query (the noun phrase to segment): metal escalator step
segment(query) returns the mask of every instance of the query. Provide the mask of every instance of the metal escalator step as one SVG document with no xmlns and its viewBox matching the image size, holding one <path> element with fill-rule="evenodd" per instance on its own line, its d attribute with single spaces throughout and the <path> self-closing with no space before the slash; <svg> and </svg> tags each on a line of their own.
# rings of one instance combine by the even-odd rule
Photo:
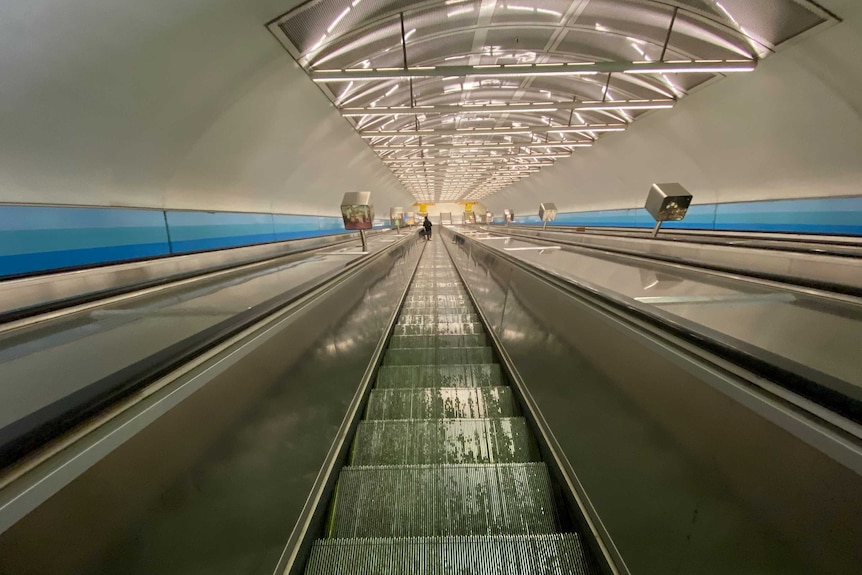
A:
<svg viewBox="0 0 862 575">
<path fill-rule="evenodd" d="M 376 389 L 371 391 L 366 414 L 367 420 L 420 419 L 437 419 L 492 418 L 511 417 L 515 414 L 513 398 L 510 387 L 488 387 L 484 388 L 430 388 L 408 389 Z"/>
<path fill-rule="evenodd" d="M 539 457 L 524 417 L 506 418 L 420 420 L 364 420 L 359 423 L 353 445 L 351 465 L 480 464 L 491 463 L 517 463 L 537 461 Z"/>
<path fill-rule="evenodd" d="M 404 305 L 401 311 L 401 315 L 420 315 L 424 314 L 445 315 L 474 314 L 475 310 L 471 304 L 447 306 L 438 305 L 434 304 L 424 305 L 418 302 Z"/>
<path fill-rule="evenodd" d="M 458 335 L 450 335 L 440 334 L 438 335 L 396 335 L 391 338 L 389 344 L 389 349 L 440 348 L 484 347 L 488 345 L 486 334 Z"/>
<path fill-rule="evenodd" d="M 449 286 L 428 286 L 418 287 L 414 285 L 408 290 L 407 297 L 408 302 L 411 298 L 420 299 L 425 299 L 431 297 L 458 298 L 469 301 L 468 295 L 465 289 L 459 287 Z"/>
<path fill-rule="evenodd" d="M 383 365 L 438 365 L 495 363 L 492 347 L 467 347 L 465 348 L 426 348 L 396 349 L 388 348 L 384 355 Z"/>
<path fill-rule="evenodd" d="M 406 466 L 344 467 L 340 475 L 328 532 L 330 538 L 524 534 L 553 533 L 559 529 L 547 469 L 543 463 L 499 465 Z"/>
<path fill-rule="evenodd" d="M 456 276 L 453 275 L 448 278 L 440 278 L 436 280 L 418 280 L 413 282 L 410 287 L 411 291 L 415 290 L 421 292 L 439 290 L 464 290 L 463 284 L 461 282 Z"/>
<path fill-rule="evenodd" d="M 457 313 L 453 314 L 449 313 L 407 314 L 402 312 L 396 324 L 400 325 L 425 324 L 450 323 L 475 323 L 479 322 L 479 316 L 475 313 Z"/>
<path fill-rule="evenodd" d="M 394 335 L 460 335 L 485 334 L 484 325 L 478 322 L 472 323 L 459 323 L 416 324 L 396 325 Z"/>
<path fill-rule="evenodd" d="M 447 387 L 483 387 L 504 385 L 500 364 L 480 364 L 478 365 L 457 365 L 437 366 L 433 365 L 419 366 L 380 366 L 375 386 L 382 389 L 406 388 Z"/>
<path fill-rule="evenodd" d="M 313 545 L 305 573 L 311 575 L 475 575 L 593 575 L 583 545 L 576 533 L 561 534 L 443 537 L 330 539 L 316 541 Z"/>
<path fill-rule="evenodd" d="M 417 294 L 413 292 L 408 292 L 404 304 L 425 304 L 429 303 L 435 305 L 441 305 L 450 307 L 454 306 L 470 304 L 470 300 L 464 295 L 450 295 L 429 293 L 427 294 Z"/>
</svg>

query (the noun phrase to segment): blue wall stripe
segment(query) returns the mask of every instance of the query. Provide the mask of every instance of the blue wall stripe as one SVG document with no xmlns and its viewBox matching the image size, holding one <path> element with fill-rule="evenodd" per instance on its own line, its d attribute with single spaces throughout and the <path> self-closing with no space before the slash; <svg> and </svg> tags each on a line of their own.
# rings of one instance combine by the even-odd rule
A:
<svg viewBox="0 0 862 575">
<path fill-rule="evenodd" d="M 862 235 L 862 196 L 843 198 L 827 198 L 726 203 L 693 205 L 683 221 L 663 223 L 663 228 L 727 231 L 776 232 L 848 235 Z M 652 228 L 655 222 L 645 209 L 640 208 L 560 213 L 550 225 L 611 227 Z M 526 224 L 541 224 L 536 216 L 516 216 L 516 222 Z"/>
<path fill-rule="evenodd" d="M 255 213 L 211 212 L 138 209 L 0 205 L 0 277 L 28 273 L 232 247 L 345 232 L 340 217 Z M 684 221 L 664 223 L 666 228 L 689 229 L 862 235 L 862 196 L 840 198 L 821 198 L 693 205 Z M 643 208 L 560 213 L 551 225 L 564 225 L 649 228 L 655 224 Z M 516 215 L 516 222 L 537 225 L 541 223 L 536 215 Z M 377 219 L 374 228 L 389 227 L 389 221 Z M 503 224 L 503 218 L 498 216 L 493 222 Z"/>
<path fill-rule="evenodd" d="M 164 244 L 141 244 L 137 245 L 111 246 L 95 248 L 68 250 L 0 256 L 0 276 L 4 276 L 75 267 L 95 265 L 113 262 L 167 255 Z"/>
<path fill-rule="evenodd" d="M 139 209 L 0 205 L 0 277 L 184 253 L 234 247 L 346 232 L 340 217 L 216 212 L 170 211 Z"/>
<path fill-rule="evenodd" d="M 109 208 L 60 207 L 50 206 L 0 205 L 0 231 L 27 230 L 115 228 L 139 227 L 146 228 L 154 227 L 164 229 L 162 210 Z"/>
<path fill-rule="evenodd" d="M 86 229 L 51 228 L 44 230 L 0 230 L 0 255 L 10 255 L 96 248 L 113 245 L 161 244 L 164 253 L 169 253 L 164 223 L 161 228 L 100 228 Z"/>
</svg>

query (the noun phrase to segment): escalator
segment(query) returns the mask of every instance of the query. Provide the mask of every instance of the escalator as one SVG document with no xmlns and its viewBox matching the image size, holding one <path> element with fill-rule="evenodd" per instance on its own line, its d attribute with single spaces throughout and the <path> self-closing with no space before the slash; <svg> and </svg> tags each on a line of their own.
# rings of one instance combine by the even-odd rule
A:
<svg viewBox="0 0 862 575">
<path fill-rule="evenodd" d="M 348 464 L 342 469 L 330 505 L 324 533 L 314 544 L 305 571 L 307 575 L 376 573 L 399 574 L 452 573 L 599 573 L 582 538 L 572 524 L 528 426 L 501 371 L 484 330 L 448 254 L 438 241 L 426 246 L 399 317 L 351 449 Z"/>
</svg>

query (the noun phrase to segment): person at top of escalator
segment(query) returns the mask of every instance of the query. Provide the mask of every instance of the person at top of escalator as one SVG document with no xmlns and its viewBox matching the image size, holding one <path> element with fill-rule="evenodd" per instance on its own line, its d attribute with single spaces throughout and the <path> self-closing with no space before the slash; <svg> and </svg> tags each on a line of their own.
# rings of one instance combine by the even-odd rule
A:
<svg viewBox="0 0 862 575">
<path fill-rule="evenodd" d="M 426 215 L 422 224 L 425 232 L 426 241 L 430 241 L 431 237 L 432 229 L 432 224 L 429 219 L 427 215 Z"/>
</svg>

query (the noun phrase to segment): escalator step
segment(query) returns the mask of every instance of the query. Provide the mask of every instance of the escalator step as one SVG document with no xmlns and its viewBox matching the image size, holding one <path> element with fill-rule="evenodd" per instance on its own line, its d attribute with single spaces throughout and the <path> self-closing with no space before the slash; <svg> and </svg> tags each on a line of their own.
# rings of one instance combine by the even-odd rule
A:
<svg viewBox="0 0 862 575">
<path fill-rule="evenodd" d="M 470 299 L 463 295 L 439 294 L 414 294 L 410 292 L 405 299 L 405 305 L 413 305 L 426 307 L 439 305 L 443 307 L 451 307 L 467 305 L 471 305 Z"/>
<path fill-rule="evenodd" d="M 472 305 L 454 305 L 450 306 L 436 305 L 429 305 L 425 306 L 417 304 L 405 304 L 402 309 L 401 314 L 404 315 L 457 315 L 470 314 L 475 315 L 475 310 Z"/>
<path fill-rule="evenodd" d="M 489 465 L 412 466 L 345 467 L 340 474 L 329 530 L 329 538 L 524 534 L 553 533 L 558 529 L 547 468 L 542 462 L 529 464 Z"/>
<path fill-rule="evenodd" d="M 442 297 L 447 298 L 461 298 L 465 301 L 469 302 L 469 297 L 465 289 L 458 287 L 444 287 L 432 286 L 420 287 L 412 286 L 407 294 L 407 301 L 421 300 L 424 301 L 430 298 Z"/>
<path fill-rule="evenodd" d="M 533 447 L 533 441 L 524 418 L 513 418 L 428 420 L 364 420 L 359 423 L 353 446 L 351 465 L 446 464 L 505 463 L 538 461 L 538 454 Z"/>
<path fill-rule="evenodd" d="M 504 385 L 500 364 L 481 364 L 479 365 L 457 365 L 437 366 L 433 365 L 381 366 L 377 377 L 376 386 L 381 389 L 404 388 L 449 387 L 484 387 Z"/>
<path fill-rule="evenodd" d="M 486 334 L 460 335 L 440 335 L 396 335 L 391 338 L 389 344 L 389 349 L 438 348 L 477 347 L 484 347 L 488 344 Z"/>
<path fill-rule="evenodd" d="M 491 418 L 510 417 L 514 415 L 514 404 L 510 387 L 488 387 L 486 388 L 435 388 L 371 390 L 366 416 L 368 420 L 397 419 Z"/>
<path fill-rule="evenodd" d="M 479 322 L 479 316 L 475 313 L 447 313 L 411 314 L 402 313 L 399 317 L 398 321 L 398 325 L 426 324 L 449 323 L 475 323 Z"/>
<path fill-rule="evenodd" d="M 468 348 L 424 348 L 402 349 L 388 349 L 385 353 L 382 365 L 438 365 L 495 363 L 491 347 L 470 347 Z"/>
<path fill-rule="evenodd" d="M 348 575 L 494 575 L 593 575 L 581 542 L 576 533 L 541 535 L 390 538 L 334 539 L 315 541 L 306 570 L 307 575 L 339 574 Z"/>
<path fill-rule="evenodd" d="M 397 325 L 395 328 L 394 335 L 459 335 L 484 334 L 484 327 L 481 323 L 447 323 L 427 324 L 423 325 L 419 324 Z"/>
</svg>

